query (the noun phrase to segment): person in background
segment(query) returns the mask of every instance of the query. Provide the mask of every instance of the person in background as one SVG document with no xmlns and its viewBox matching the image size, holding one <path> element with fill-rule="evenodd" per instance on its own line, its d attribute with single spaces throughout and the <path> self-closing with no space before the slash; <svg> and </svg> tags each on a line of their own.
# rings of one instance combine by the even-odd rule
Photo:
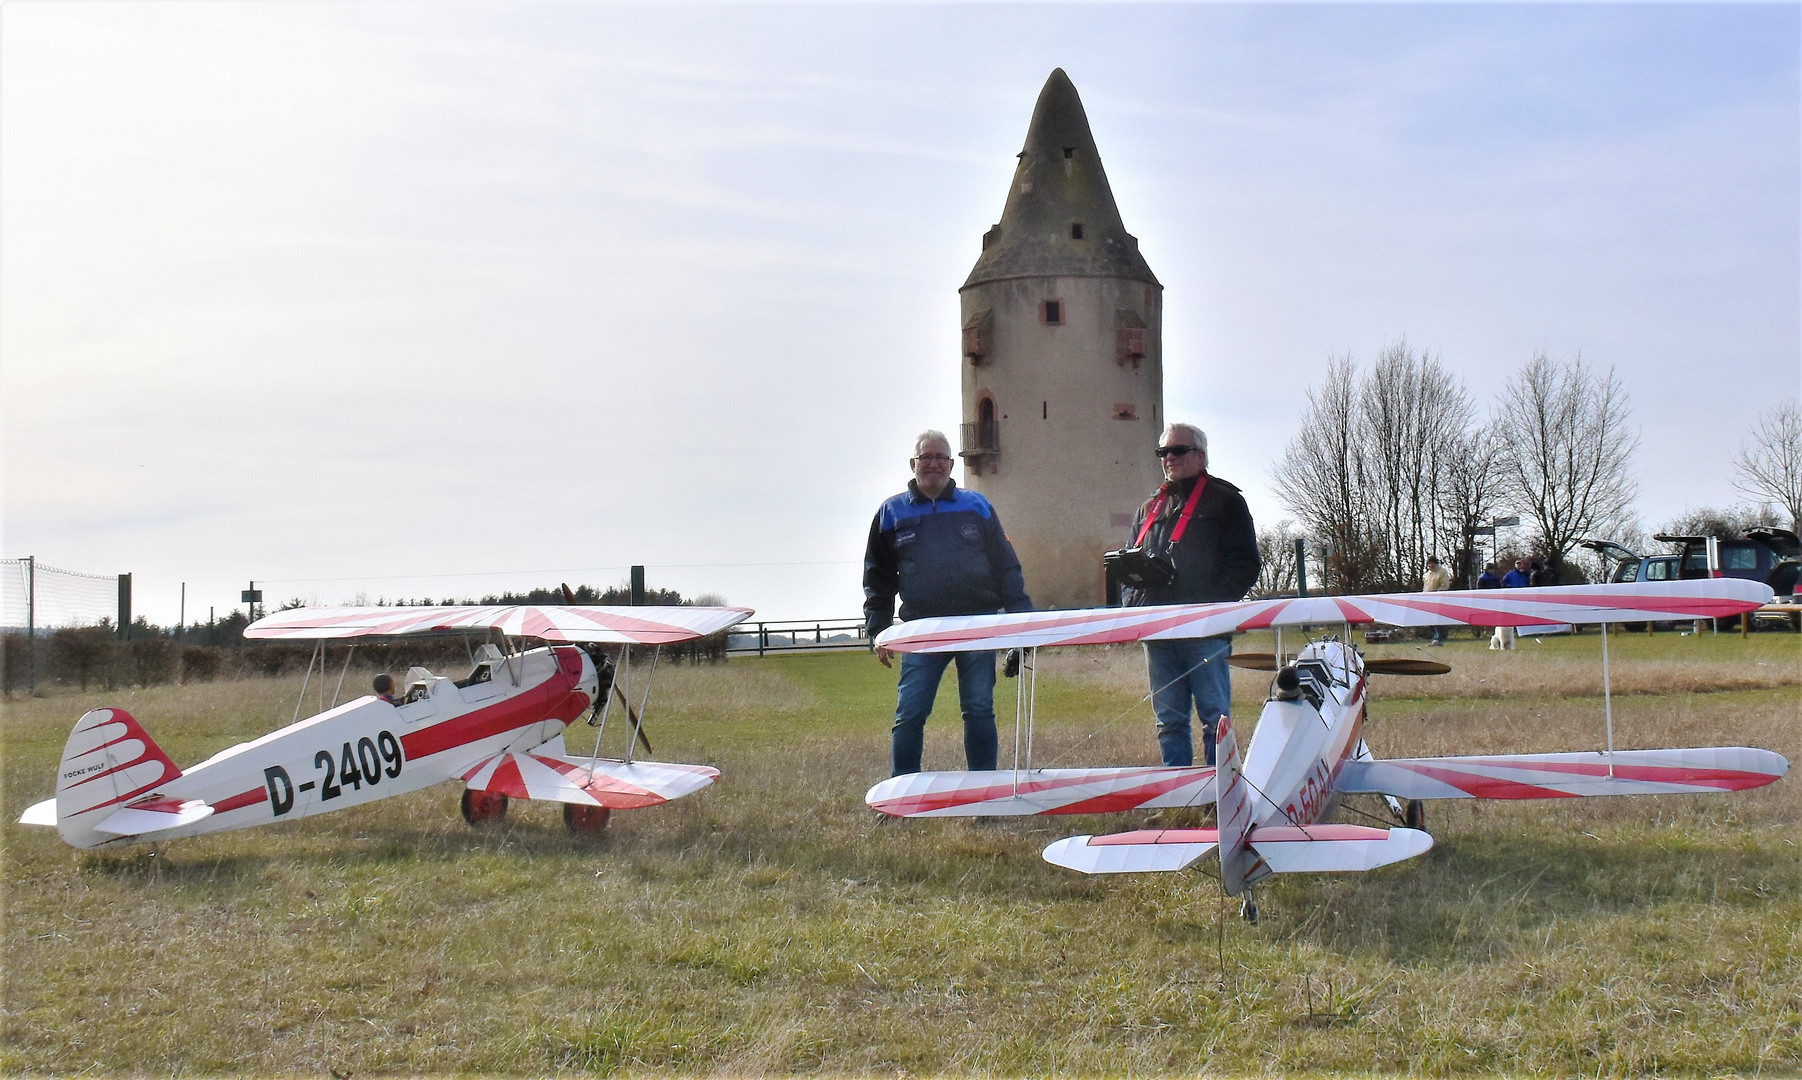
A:
<svg viewBox="0 0 1802 1080">
<path fill-rule="evenodd" d="M 1507 588 L 1527 587 L 1531 582 L 1527 561 L 1523 558 L 1517 558 L 1513 567 L 1501 580 L 1502 587 Z M 1507 626 L 1497 626 L 1490 642 L 1490 650 L 1511 650 L 1515 648 L 1517 637 L 1515 628 Z"/>
<path fill-rule="evenodd" d="M 914 475 L 906 491 L 884 501 L 872 522 L 866 547 L 864 578 L 866 631 L 872 640 L 894 622 L 897 595 L 902 619 L 1033 610 L 1024 586 L 1022 568 L 993 507 L 983 495 L 958 487 L 951 478 L 950 443 L 943 433 L 930 429 L 917 436 L 910 465 Z M 995 651 L 903 654 L 891 746 L 893 776 L 921 771 L 924 731 L 945 669 L 955 658 L 967 764 L 971 771 L 994 770 L 998 758 L 998 742 L 993 709 Z M 893 667 L 891 651 L 878 647 L 875 656 L 886 667 Z"/>
<path fill-rule="evenodd" d="M 1208 473 L 1207 435 L 1191 424 L 1172 424 L 1165 429 L 1156 450 L 1166 481 L 1141 508 L 1134 526 L 1135 545 L 1169 557 L 1176 568 L 1176 580 L 1166 585 L 1124 590 L 1123 604 L 1133 606 L 1241 600 L 1257 579 L 1260 565 L 1255 529 L 1247 504 L 1236 486 Z M 1191 707 L 1203 726 L 1205 762 L 1213 766 L 1218 719 L 1230 712 L 1231 686 L 1227 658 L 1231 650 L 1231 634 L 1207 638 L 1145 642 L 1147 665 L 1162 761 L 1167 766 L 1192 766 L 1194 759 Z"/>
<path fill-rule="evenodd" d="M 1422 581 L 1422 592 L 1449 591 L 1452 586 L 1452 574 L 1443 568 L 1437 558 L 1429 556 Z M 1442 625 L 1433 627 L 1432 636 L 1428 644 L 1435 647 L 1443 646 L 1446 639 L 1446 628 Z"/>
<path fill-rule="evenodd" d="M 1486 564 L 1477 581 L 1477 589 L 1490 589 L 1502 587 L 1502 581 L 1495 563 L 1491 562 Z"/>
<path fill-rule="evenodd" d="M 1558 575 L 1543 560 L 1535 559 L 1531 564 L 1529 575 L 1530 585 L 1536 587 L 1555 586 L 1559 584 Z"/>
</svg>

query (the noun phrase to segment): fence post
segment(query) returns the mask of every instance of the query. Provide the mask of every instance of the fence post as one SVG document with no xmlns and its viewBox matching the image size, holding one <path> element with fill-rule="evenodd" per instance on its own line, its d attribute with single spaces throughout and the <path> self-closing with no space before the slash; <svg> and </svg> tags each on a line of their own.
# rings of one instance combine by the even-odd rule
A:
<svg viewBox="0 0 1802 1080">
<path fill-rule="evenodd" d="M 758 653 L 760 658 L 764 656 L 768 641 L 767 623 L 758 622 Z"/>
<path fill-rule="evenodd" d="M 28 556 L 24 559 L 26 566 L 27 631 L 26 639 L 28 662 L 28 694 L 35 693 L 35 678 L 37 654 L 37 642 L 35 632 L 35 556 Z"/>
</svg>

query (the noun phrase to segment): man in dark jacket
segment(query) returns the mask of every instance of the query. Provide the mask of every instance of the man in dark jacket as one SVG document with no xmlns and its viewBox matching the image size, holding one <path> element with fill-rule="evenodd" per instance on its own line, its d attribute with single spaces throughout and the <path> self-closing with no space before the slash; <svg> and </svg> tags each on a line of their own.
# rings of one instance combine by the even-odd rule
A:
<svg viewBox="0 0 1802 1080">
<path fill-rule="evenodd" d="M 1167 481 L 1139 512 L 1132 536 L 1150 553 L 1167 553 L 1176 567 L 1176 579 L 1168 585 L 1125 590 L 1122 601 L 1129 606 L 1241 600 L 1257 579 L 1260 566 L 1255 527 L 1239 488 L 1208 473 L 1206 433 L 1190 424 L 1172 424 L 1163 432 L 1157 451 Z M 1194 762 L 1191 709 L 1202 723 L 1206 764 L 1214 765 L 1217 720 L 1230 712 L 1230 677 L 1226 661 L 1231 649 L 1231 635 L 1208 638 L 1147 642 L 1145 646 L 1160 748 L 1165 766 L 1188 766 Z"/>
<path fill-rule="evenodd" d="M 981 494 L 958 488 L 950 477 L 950 442 L 939 431 L 929 430 L 918 436 L 910 463 L 914 476 L 906 491 L 883 502 L 872 523 L 866 549 L 864 576 L 866 631 L 872 639 L 892 624 L 897 593 L 902 620 L 944 616 L 1032 610 L 1019 561 L 992 506 Z M 903 655 L 892 744 L 893 775 L 920 772 L 924 730 L 945 668 L 956 658 L 967 767 L 980 772 L 997 767 L 998 743 L 993 709 L 994 651 Z M 892 666 L 892 653 L 878 647 L 876 656 L 884 666 Z"/>
</svg>

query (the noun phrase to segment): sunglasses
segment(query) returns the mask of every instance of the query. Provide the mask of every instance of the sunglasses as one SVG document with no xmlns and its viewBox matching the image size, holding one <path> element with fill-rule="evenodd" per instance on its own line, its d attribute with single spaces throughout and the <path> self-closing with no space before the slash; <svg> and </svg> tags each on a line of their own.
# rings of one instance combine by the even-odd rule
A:
<svg viewBox="0 0 1802 1080">
<path fill-rule="evenodd" d="M 1193 452 L 1198 452 L 1199 448 L 1188 445 L 1175 445 L 1155 448 L 1156 457 L 1163 458 L 1175 456 L 1180 457 Z"/>
</svg>

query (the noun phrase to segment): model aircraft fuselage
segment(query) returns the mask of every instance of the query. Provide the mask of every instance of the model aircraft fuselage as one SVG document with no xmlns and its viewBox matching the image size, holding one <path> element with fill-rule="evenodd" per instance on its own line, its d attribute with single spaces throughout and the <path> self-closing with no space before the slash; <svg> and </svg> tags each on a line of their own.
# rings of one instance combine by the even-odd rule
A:
<svg viewBox="0 0 1802 1080">
<path fill-rule="evenodd" d="M 594 756 L 567 757 L 562 737 L 565 728 L 606 696 L 624 701 L 633 739 L 644 741 L 640 716 L 587 650 L 568 643 L 504 652 L 493 644 L 482 644 L 466 677 L 454 680 L 417 666 L 406 675 L 398 702 L 367 695 L 225 750 L 184 771 L 177 767 L 130 713 L 105 707 L 82 715 L 67 741 L 53 798 L 28 808 L 21 823 L 56 827 L 65 841 L 79 848 L 170 839 L 309 817 L 452 781 L 464 782 L 463 814 L 472 824 L 503 817 L 509 798 L 541 799 L 564 803 L 566 825 L 580 832 L 603 828 L 611 810 L 655 805 L 706 787 L 719 775 L 712 767 L 633 760 L 631 741 L 619 759 Z M 741 621 L 748 611 L 716 608 L 447 608 L 301 610 L 279 613 L 247 629 L 247 636 L 316 640 L 323 672 L 324 640 L 509 627 L 543 638 L 654 645 L 690 639 Z"/>
</svg>

